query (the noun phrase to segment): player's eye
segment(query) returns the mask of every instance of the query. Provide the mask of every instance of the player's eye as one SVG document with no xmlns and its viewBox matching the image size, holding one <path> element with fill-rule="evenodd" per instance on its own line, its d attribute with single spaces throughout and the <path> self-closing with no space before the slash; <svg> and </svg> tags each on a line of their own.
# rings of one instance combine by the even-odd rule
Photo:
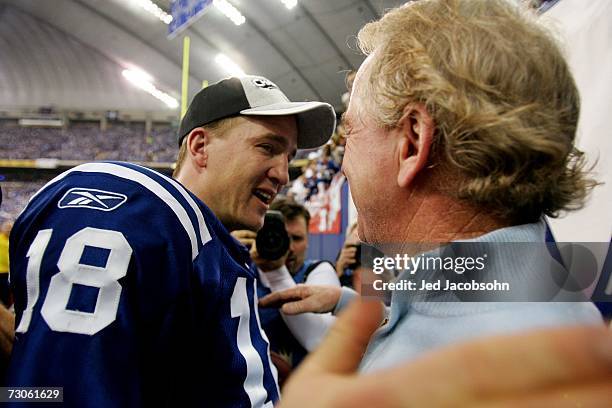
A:
<svg viewBox="0 0 612 408">
<path fill-rule="evenodd" d="M 266 143 L 262 144 L 259 144 L 258 147 L 266 152 L 270 154 L 274 153 L 274 146 L 271 144 Z"/>
</svg>

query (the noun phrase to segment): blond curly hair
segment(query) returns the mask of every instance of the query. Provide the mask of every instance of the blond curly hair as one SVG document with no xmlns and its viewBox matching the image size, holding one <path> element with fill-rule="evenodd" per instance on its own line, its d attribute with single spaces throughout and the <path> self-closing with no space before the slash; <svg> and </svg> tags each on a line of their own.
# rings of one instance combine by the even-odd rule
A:
<svg viewBox="0 0 612 408">
<path fill-rule="evenodd" d="M 519 222 L 532 222 L 544 214 L 555 218 L 560 211 L 581 208 L 588 191 L 597 183 L 587 177 L 583 153 L 575 148 L 574 141 L 579 112 L 579 95 L 568 66 L 555 40 L 524 11 L 504 0 L 422 0 L 391 10 L 379 21 L 367 24 L 358 34 L 359 47 L 367 55 L 374 53 L 364 89 L 365 109 L 380 127 L 395 127 L 408 103 L 423 103 L 434 120 L 436 131 L 432 160 L 439 160 L 463 177 L 460 186 L 453 191 L 457 196 L 486 207 L 500 216 Z"/>
</svg>

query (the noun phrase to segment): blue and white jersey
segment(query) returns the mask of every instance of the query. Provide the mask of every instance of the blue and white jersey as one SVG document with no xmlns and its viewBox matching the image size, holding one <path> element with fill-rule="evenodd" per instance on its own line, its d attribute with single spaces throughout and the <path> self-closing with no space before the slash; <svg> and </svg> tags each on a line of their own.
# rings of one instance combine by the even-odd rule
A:
<svg viewBox="0 0 612 408">
<path fill-rule="evenodd" d="M 176 181 L 146 168 L 126 163 L 102 162 L 81 165 L 56 177 L 35 195 L 15 223 L 10 237 L 11 283 L 15 295 L 16 335 L 8 378 L 10 386 L 63 386 L 65 403 L 70 406 L 150 406 L 271 407 L 279 396 L 275 370 L 270 362 L 268 341 L 260 326 L 254 272 L 248 268 L 249 254 L 245 247 L 233 239 L 210 210 Z"/>
</svg>

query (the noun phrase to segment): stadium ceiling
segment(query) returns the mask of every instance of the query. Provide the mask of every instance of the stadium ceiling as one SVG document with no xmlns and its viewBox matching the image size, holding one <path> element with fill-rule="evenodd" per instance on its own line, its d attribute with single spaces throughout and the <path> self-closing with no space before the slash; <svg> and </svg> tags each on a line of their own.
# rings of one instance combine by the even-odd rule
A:
<svg viewBox="0 0 612 408">
<path fill-rule="evenodd" d="M 246 16 L 246 23 L 237 27 L 214 7 L 174 39 L 167 39 L 167 25 L 129 0 L 0 0 L 0 108 L 51 106 L 57 109 L 82 109 L 165 110 L 164 104 L 142 91 L 131 86 L 121 75 L 122 69 L 137 67 L 149 73 L 160 90 L 180 99 L 183 35 L 189 35 L 191 42 L 189 97 L 193 96 L 205 80 L 211 83 L 229 75 L 214 60 L 219 53 L 224 53 L 249 73 L 264 75 L 274 81 L 294 100 L 324 100 L 342 110 L 341 96 L 345 89 L 345 71 L 358 68 L 363 59 L 354 44 L 355 35 L 364 23 L 379 18 L 384 10 L 402 3 L 398 0 L 300 0 L 295 8 L 288 10 L 280 0 L 228 0 Z M 164 11 L 170 10 L 170 0 L 153 0 Z"/>
</svg>

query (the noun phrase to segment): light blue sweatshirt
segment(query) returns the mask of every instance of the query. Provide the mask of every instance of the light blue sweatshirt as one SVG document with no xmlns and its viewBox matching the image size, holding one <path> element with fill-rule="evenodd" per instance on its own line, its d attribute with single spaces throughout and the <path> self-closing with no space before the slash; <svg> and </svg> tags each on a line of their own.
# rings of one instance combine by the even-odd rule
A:
<svg viewBox="0 0 612 408">
<path fill-rule="evenodd" d="M 391 299 L 391 305 L 388 311 L 388 322 L 375 333 L 361 363 L 361 371 L 368 372 L 392 366 L 416 358 L 433 349 L 483 336 L 517 332 L 532 329 L 581 324 L 602 324 L 602 318 L 596 307 L 590 302 L 458 302 L 451 292 L 441 292 L 429 302 L 409 291 L 393 291 Z M 545 279 L 550 279 L 550 265 L 552 259 L 549 254 L 536 251 L 515 252 L 513 245 L 500 246 L 496 243 L 541 243 L 545 242 L 546 224 L 542 222 L 516 226 L 500 229 L 474 239 L 462 241 L 486 246 L 488 252 L 495 251 L 487 260 L 487 279 L 495 278 L 502 282 L 511 282 L 515 294 L 523 290 L 528 292 Z M 340 310 L 357 293 L 344 289 L 336 311 Z M 563 298 L 562 293 L 553 300 Z M 409 277 L 402 274 L 397 278 Z"/>
</svg>

